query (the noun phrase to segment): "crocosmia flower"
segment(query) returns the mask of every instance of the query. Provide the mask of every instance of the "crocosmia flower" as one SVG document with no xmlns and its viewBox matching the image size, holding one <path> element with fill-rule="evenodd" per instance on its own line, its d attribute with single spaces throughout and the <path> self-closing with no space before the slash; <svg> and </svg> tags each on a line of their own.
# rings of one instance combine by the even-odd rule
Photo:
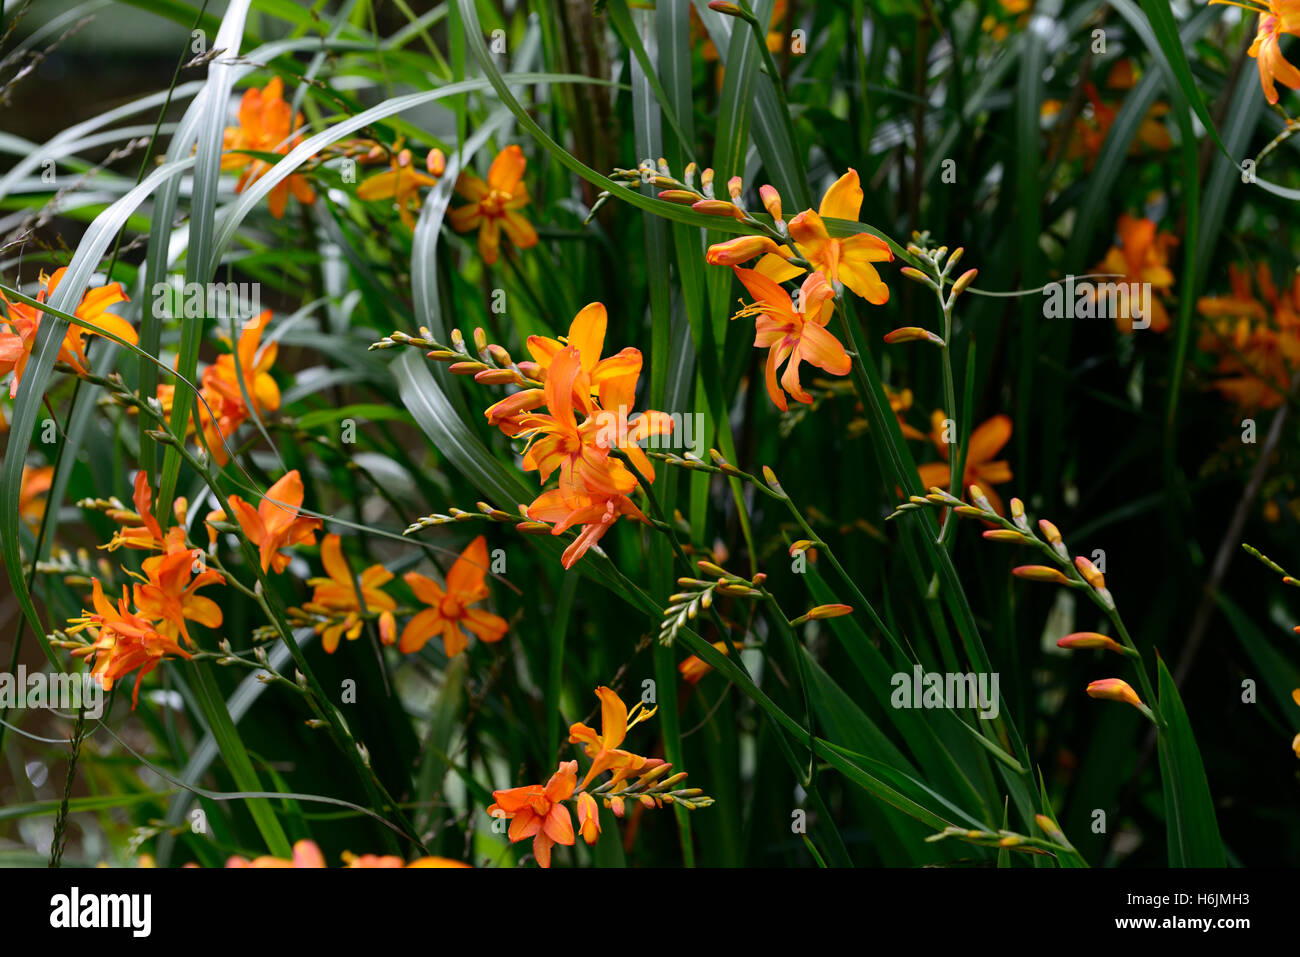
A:
<svg viewBox="0 0 1300 957">
<path fill-rule="evenodd" d="M 461 173 L 456 185 L 456 192 L 470 202 L 452 210 L 448 214 L 452 227 L 459 232 L 478 230 L 478 250 L 485 263 L 492 265 L 498 260 L 502 232 L 519 249 L 535 246 L 539 239 L 534 228 L 519 211 L 529 203 L 529 194 L 523 179 L 527 160 L 518 145 L 511 145 L 501 151 L 491 165 L 486 182 L 469 172 Z"/>
<path fill-rule="evenodd" d="M 404 578 L 419 600 L 427 606 L 412 617 L 401 634 L 398 647 L 404 654 L 419 651 L 433 635 L 440 633 L 447 657 L 453 657 L 463 651 L 468 642 L 466 631 L 486 642 L 500 641 L 509 626 L 506 620 L 485 610 L 471 607 L 489 596 L 489 590 L 485 580 L 489 564 L 489 555 L 485 537 L 481 535 L 472 541 L 456 560 L 446 577 L 445 588 L 429 578 L 414 572 L 407 573 Z"/>
</svg>

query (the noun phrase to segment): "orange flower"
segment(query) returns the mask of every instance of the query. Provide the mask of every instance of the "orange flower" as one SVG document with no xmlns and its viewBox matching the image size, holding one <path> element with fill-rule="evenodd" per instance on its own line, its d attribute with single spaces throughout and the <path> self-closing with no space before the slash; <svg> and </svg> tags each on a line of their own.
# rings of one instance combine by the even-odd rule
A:
<svg viewBox="0 0 1300 957">
<path fill-rule="evenodd" d="M 698 656 L 691 655 L 679 664 L 678 669 L 682 676 L 683 680 L 689 684 L 695 684 L 712 671 L 713 667 Z M 727 641 L 720 641 L 712 643 L 714 649 L 725 655 L 729 654 L 732 645 Z"/>
<path fill-rule="evenodd" d="M 353 581 L 351 571 L 342 553 L 340 535 L 330 534 L 322 541 L 321 556 L 328 577 L 310 578 L 307 583 L 314 588 L 312 601 L 304 606 L 304 610 L 342 619 L 316 625 L 316 631 L 322 635 L 322 645 L 327 653 L 333 654 L 345 632 L 348 640 L 355 640 L 360 634 L 363 625 L 361 600 L 364 600 L 366 611 L 388 612 L 389 618 L 396 607 L 396 600 L 379 588 L 393 579 L 392 573 L 379 564 L 371 565 L 359 575 L 360 596 Z"/>
<path fill-rule="evenodd" d="M 472 865 L 452 859 L 435 856 L 428 856 L 413 860 L 405 866 L 408 868 L 471 868 Z"/>
<path fill-rule="evenodd" d="M 303 141 L 301 135 L 290 137 L 301 128 L 303 121 L 301 114 L 293 114 L 290 106 L 283 98 L 283 85 L 280 77 L 275 77 L 261 91 L 253 87 L 245 92 L 238 111 L 239 126 L 225 128 L 221 166 L 223 171 L 244 170 L 236 186 L 236 193 L 240 192 L 270 169 L 272 163 L 233 151 L 243 150 L 284 155 Z M 268 197 L 269 210 L 277 220 L 283 217 L 290 191 L 303 204 L 315 203 L 315 194 L 305 177 L 295 172 L 273 187 Z"/>
<path fill-rule="evenodd" d="M 489 559 L 485 536 L 481 535 L 472 541 L 457 559 L 447 574 L 445 590 L 432 580 L 415 572 L 407 573 L 404 578 L 419 600 L 429 606 L 414 615 L 403 630 L 398 649 L 406 654 L 419 651 L 434 634 L 441 633 L 446 654 L 450 659 L 460 653 L 469 643 L 464 631 L 469 631 L 485 642 L 501 641 L 509 625 L 499 616 L 470 606 L 487 598 L 490 592 L 485 582 Z"/>
<path fill-rule="evenodd" d="M 802 387 L 799 376 L 800 363 L 806 361 L 834 375 L 845 376 L 851 369 L 851 360 L 839 342 L 825 327 L 833 311 L 834 292 L 825 275 L 815 271 L 805 279 L 799 292 L 800 308 L 797 312 L 790 295 L 778 284 L 757 271 L 734 267 L 737 275 L 756 301 L 732 317 L 757 316 L 754 346 L 770 348 L 766 368 L 766 386 L 773 403 L 784 412 L 788 407 L 783 389 L 799 402 L 810 404 L 814 400 Z M 778 386 L 777 368 L 788 360 Z"/>
<path fill-rule="evenodd" d="M 1294 752 L 1299 759 L 1300 757 L 1300 732 L 1293 738 L 1292 747 Z M 1292 694 L 1292 698 L 1296 705 L 1300 707 L 1300 689 L 1293 689 Z"/>
<path fill-rule="evenodd" d="M 581 526 L 581 532 L 562 554 L 562 567 L 570 569 L 592 546 L 596 545 L 618 518 L 624 516 L 643 522 L 647 521 L 644 515 L 626 495 L 595 493 L 563 484 L 558 488 L 543 492 L 527 509 L 528 518 L 553 524 L 552 534 L 559 535 L 572 526 Z"/>
<path fill-rule="evenodd" d="M 549 868 L 551 860 L 551 849 L 555 843 L 572 846 L 575 842 L 571 815 L 562 802 L 571 798 L 576 786 L 577 761 L 562 762 L 545 787 L 534 785 L 492 792 L 495 803 L 488 808 L 489 815 L 510 818 L 509 839 L 513 843 L 529 837 L 534 837 L 533 851 L 540 867 Z"/>
<path fill-rule="evenodd" d="M 91 671 L 105 690 L 111 690 L 114 682 L 134 670 L 138 669 L 132 697 L 133 710 L 137 703 L 141 680 L 171 654 L 186 658 L 191 657 L 174 639 L 160 632 L 150 621 L 129 611 L 126 587 L 116 609 L 106 600 L 99 580 L 94 578 L 92 601 L 95 612 L 83 611 L 82 617 L 70 620 L 67 632 L 72 635 L 88 628 L 96 639 L 92 644 L 73 650 L 73 655 L 82 657 L 93 656 L 95 660 Z"/>
<path fill-rule="evenodd" d="M 929 436 L 909 424 L 904 417 L 903 413 L 911 409 L 913 402 L 913 396 L 910 388 L 897 391 L 884 384 L 884 391 L 899 424 L 900 430 L 904 438 L 914 440 L 927 441 Z"/>
<path fill-rule="evenodd" d="M 296 842 L 293 846 L 293 859 L 288 860 L 267 856 L 258 857 L 251 861 L 238 855 L 230 857 L 225 864 L 226 868 L 294 868 L 313 869 L 326 867 L 325 859 L 318 846 L 313 841 L 304 839 Z"/>
<path fill-rule="evenodd" d="M 621 514 L 646 521 L 627 495 L 637 486 L 637 478 L 611 450 L 625 456 L 648 483 L 655 479 L 655 469 L 638 442 L 672 431 L 671 417 L 650 409 L 633 419 L 630 413 L 641 371 L 641 352 L 631 348 L 606 359 L 600 359 L 607 322 L 604 306 L 594 302 L 580 311 L 571 325 L 567 342 L 538 337 L 529 339 L 536 374 L 544 380 L 543 387 L 516 394 L 488 409 L 487 416 L 507 434 L 527 437 L 524 469 L 538 471 L 543 483 L 558 471 L 558 488 L 542 493 L 526 510 L 530 520 L 553 523 L 553 535 L 576 525 L 584 526 L 580 536 L 566 548 L 562 560 L 566 570 L 603 536 Z M 533 411 L 544 405 L 547 412 Z"/>
<path fill-rule="evenodd" d="M 420 173 L 412 166 L 410 150 L 402 150 L 393 157 L 391 169 L 367 178 L 358 187 L 357 198 L 367 201 L 393 199 L 397 206 L 401 220 L 409 228 L 413 229 L 415 224 L 414 211 L 420 208 L 419 188 L 435 186 L 439 178 Z"/>
<path fill-rule="evenodd" d="M 590 415 L 594 407 L 590 399 L 600 397 L 601 389 L 613 380 L 630 375 L 634 384 L 639 375 L 641 364 L 641 351 L 628 347 L 612 357 L 601 359 L 607 327 L 607 313 L 603 303 L 593 302 L 584 307 L 572 320 L 567 336 L 556 339 L 534 335 L 527 339 L 526 346 L 533 357 L 536 370 L 528 369 L 534 378 L 544 381 L 556 356 L 567 346 L 577 349 L 580 356 L 580 366 L 587 378 L 588 389 L 586 395 L 575 393 L 574 399 L 583 414 Z M 519 420 L 524 413 L 538 409 L 546 404 L 545 390 L 534 388 L 519 391 L 496 403 L 485 411 L 489 424 L 498 426 L 505 434 L 515 436 L 520 429 Z"/>
<path fill-rule="evenodd" d="M 993 459 L 1006 444 L 1012 434 L 1012 421 L 1008 416 L 1000 414 L 986 421 L 972 432 L 967 449 L 962 485 L 963 490 L 976 483 L 983 491 L 997 514 L 1005 514 L 1000 497 L 988 486 L 1009 482 L 1013 477 L 1007 461 Z M 937 487 L 947 490 L 950 484 L 951 470 L 948 463 L 950 447 L 942 434 L 945 415 L 936 409 L 932 417 L 932 441 L 945 461 L 920 465 L 918 470 L 923 489 Z"/>
<path fill-rule="evenodd" d="M 1093 167 L 1118 115 L 1119 109 L 1116 102 L 1104 100 L 1095 85 L 1090 82 L 1085 84 L 1084 91 L 1091 105 L 1091 115 L 1079 115 L 1069 133 L 1066 156 L 1072 159 L 1083 158 L 1088 169 Z M 1168 112 L 1168 104 L 1155 102 L 1150 108 L 1129 148 L 1129 155 L 1139 155 L 1145 150 L 1162 152 L 1170 150 L 1173 144 L 1169 131 L 1162 119 Z M 1054 121 L 1065 105 L 1060 100 L 1044 100 L 1039 112 L 1044 120 Z M 1121 70 L 1112 69 L 1107 85 L 1113 88 L 1128 88 L 1121 85 L 1127 80 Z M 1131 64 L 1128 68 L 1127 83 L 1131 86 Z M 1119 61 L 1115 67 L 1122 67 L 1131 61 Z"/>
<path fill-rule="evenodd" d="M 142 469 L 135 474 L 133 498 L 135 512 L 117 511 L 109 514 L 124 527 L 115 532 L 109 543 L 103 547 L 110 551 L 123 547 L 142 550 L 158 550 L 164 547 L 163 533 L 160 525 L 152 513 L 152 496 L 146 472 Z M 127 524 L 133 522 L 139 525 Z"/>
<path fill-rule="evenodd" d="M 259 349 L 263 330 L 270 320 L 272 311 L 266 310 L 254 320 L 245 324 L 234 351 L 220 356 L 204 370 L 201 379 L 201 393 L 203 401 L 198 404 L 196 414 L 214 462 L 224 466 L 230 457 L 226 444 L 251 413 L 244 397 L 245 391 L 258 415 L 278 409 L 281 399 L 279 387 L 270 373 L 278 352 L 278 345 L 275 341 Z"/>
<path fill-rule="evenodd" d="M 347 851 L 341 855 L 346 868 L 380 869 L 401 868 L 406 867 L 404 859 L 395 855 L 383 855 L 369 854 L 357 855 Z"/>
<path fill-rule="evenodd" d="M 111 306 L 129 300 L 121 283 L 115 282 L 86 291 L 74 312 L 75 316 L 133 344 L 138 343 L 138 336 L 134 328 L 124 319 L 106 311 Z M 69 324 L 58 359 L 69 364 L 80 373 L 88 372 L 84 338 L 88 330 L 74 324 Z M 44 300 L 53 295 L 65 274 L 67 268 L 60 268 L 47 279 Z"/>
<path fill-rule="evenodd" d="M 1169 326 L 1169 316 L 1159 296 L 1174 285 L 1174 277 L 1167 265 L 1170 247 L 1178 241 L 1169 233 L 1158 233 L 1154 221 L 1121 214 L 1117 226 L 1119 244 L 1110 248 L 1102 262 L 1096 266 L 1094 271 L 1112 276 L 1107 282 L 1151 284 L 1151 316 L 1141 317 L 1149 321 L 1152 332 L 1165 332 Z M 1129 333 L 1133 331 L 1133 310 L 1131 301 L 1113 317 L 1120 332 Z"/>
<path fill-rule="evenodd" d="M 577 801 L 577 809 L 579 825 L 579 831 L 585 841 L 590 845 L 596 842 L 600 834 L 599 807 L 593 796 L 585 791 L 579 794 Z"/>
<path fill-rule="evenodd" d="M 857 172 L 850 168 L 825 194 L 817 211 L 809 210 L 800 213 L 789 222 L 788 229 L 800 252 L 814 267 L 833 282 L 841 282 L 859 296 L 876 305 L 882 305 L 889 300 L 889 291 L 872 263 L 893 261 L 894 255 L 888 244 L 874 234 L 860 233 L 842 238 L 831 238 L 822 218 L 827 217 L 857 222 L 863 198 Z"/>
<path fill-rule="evenodd" d="M 0 333 L 0 376 L 13 370 L 15 374 L 10 390 L 10 398 L 14 397 L 35 343 L 42 311 L 24 303 L 12 303 L 0 292 L 0 298 L 9 314 L 3 320 L 13 331 Z M 72 314 L 132 344 L 138 343 L 138 335 L 127 321 L 105 310 L 112 305 L 128 300 L 121 283 L 112 283 L 86 292 Z M 88 371 L 84 337 L 89 330 L 70 323 L 56 359 L 69 365 L 82 375 Z M 43 304 L 54 293 L 67 270 L 60 267 L 52 276 L 40 275 L 41 288 L 35 298 Z"/>
<path fill-rule="evenodd" d="M 523 460 L 524 470 L 537 470 L 543 483 L 558 469 L 561 487 L 580 488 L 592 493 L 625 494 L 637 486 L 635 477 L 619 461 L 608 462 L 609 444 L 601 444 L 595 419 L 590 417 L 579 423 L 577 413 L 589 404 L 590 380 L 582 365 L 582 356 L 576 348 L 568 345 L 554 357 L 547 374 L 544 389 L 547 413 L 531 413 L 519 417 L 520 434 L 530 438 Z"/>
<path fill-rule="evenodd" d="M 8 393 L 12 399 L 15 395 L 35 343 L 39 317 L 36 310 L 24 304 L 13 304 L 0 293 L 7 308 L 7 314 L 3 321 L 10 331 L 0 331 L 0 375 L 7 375 L 11 370 L 15 374 Z"/>
<path fill-rule="evenodd" d="M 54 472 L 54 466 L 24 466 L 20 485 L 19 506 L 19 514 L 23 521 L 34 529 L 39 525 L 43 517 L 46 503 L 43 498 L 50 489 Z"/>
<path fill-rule="evenodd" d="M 1282 56 L 1279 39 L 1284 32 L 1300 36 L 1300 0 L 1267 0 L 1268 10 L 1260 13 L 1256 37 L 1248 51 L 1251 56 L 1256 58 L 1262 87 L 1266 100 L 1271 104 L 1276 104 L 1279 98 L 1275 83 L 1279 81 L 1293 89 L 1300 89 L 1300 71 Z"/>
<path fill-rule="evenodd" d="M 699 16 L 697 9 L 693 5 L 689 7 L 689 22 L 691 49 L 699 49 L 705 62 L 714 62 L 720 59 L 718 51 Z M 786 45 L 788 38 L 784 30 L 788 0 L 774 0 L 769 26 L 765 41 L 768 51 L 774 54 L 780 53 Z M 720 89 L 723 70 L 718 67 L 718 88 Z"/>
<path fill-rule="evenodd" d="M 601 702 L 601 733 L 580 722 L 570 726 L 570 743 L 583 744 L 586 754 L 593 762 L 582 782 L 583 789 L 596 777 L 608 770 L 613 772 L 611 782 L 617 783 L 635 771 L 646 770 L 659 765 L 663 761 L 643 757 L 619 748 L 631 727 L 653 715 L 658 708 L 645 709 L 639 700 L 630 713 L 620 697 L 610 688 L 602 686 L 595 690 Z"/>
<path fill-rule="evenodd" d="M 278 575 L 289 565 L 290 557 L 282 549 L 301 544 L 315 544 L 315 530 L 322 527 L 322 520 L 299 516 L 305 490 L 297 469 L 288 472 L 269 488 L 256 510 L 237 495 L 230 495 L 229 501 L 241 529 L 250 542 L 258 547 L 261 565 L 264 572 L 273 569 Z M 208 519 L 225 517 L 213 512 Z"/>
<path fill-rule="evenodd" d="M 226 863 L 225 868 L 292 868 L 315 869 L 327 867 L 324 857 L 317 844 L 309 838 L 295 842 L 292 859 L 283 859 L 270 856 L 263 856 L 250 860 L 238 855 L 231 856 Z M 453 867 L 458 868 L 471 867 L 467 864 L 442 857 L 423 857 L 406 864 L 401 858 L 393 855 L 355 854 L 344 852 L 342 856 L 346 867 L 351 868 Z"/>
<path fill-rule="evenodd" d="M 518 145 L 510 145 L 499 153 L 489 168 L 487 183 L 467 171 L 461 174 L 454 189 L 470 203 L 451 210 L 448 214 L 452 227 L 459 232 L 478 230 L 478 250 L 486 264 L 494 264 L 498 258 L 501 232 L 519 249 L 532 247 L 539 241 L 535 228 L 517 211 L 529 203 L 529 195 L 523 179 L 527 161 Z"/>
<path fill-rule="evenodd" d="M 159 622 L 156 630 L 174 640 L 179 631 L 190 645 L 194 644 L 186 625 L 186 618 L 210 628 L 220 627 L 223 619 L 220 607 L 211 599 L 195 594 L 198 589 L 208 584 L 225 584 L 222 574 L 205 568 L 191 579 L 195 563 L 194 554 L 184 546 L 184 530 L 176 526 L 169 534 L 169 551 L 165 554 L 145 559 L 142 565 L 144 576 L 143 583 L 133 585 L 135 606 L 141 615 Z"/>
<path fill-rule="evenodd" d="M 1300 275 L 1294 276 L 1288 288 L 1278 289 L 1266 264 L 1258 265 L 1256 280 L 1263 303 L 1252 294 L 1251 281 L 1248 271 L 1229 264 L 1231 294 L 1219 297 L 1204 297 L 1198 301 L 1198 311 L 1209 320 L 1204 326 L 1199 345 L 1202 351 L 1220 355 L 1214 387 L 1225 397 L 1245 409 L 1272 409 L 1283 403 L 1294 370 L 1300 367 Z"/>
</svg>

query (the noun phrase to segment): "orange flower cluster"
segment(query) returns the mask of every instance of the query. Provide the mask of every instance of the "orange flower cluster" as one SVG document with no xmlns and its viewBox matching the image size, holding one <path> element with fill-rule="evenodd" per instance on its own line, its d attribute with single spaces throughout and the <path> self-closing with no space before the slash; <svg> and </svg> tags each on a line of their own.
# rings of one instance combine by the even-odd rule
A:
<svg viewBox="0 0 1300 957">
<path fill-rule="evenodd" d="M 317 844 L 309 839 L 302 839 L 293 844 L 291 859 L 262 856 L 251 860 L 239 855 L 233 855 L 226 862 L 225 868 L 271 868 L 318 869 L 327 867 L 324 856 Z M 395 855 L 354 854 L 346 852 L 341 856 L 347 868 L 469 868 L 469 864 L 442 857 L 426 856 L 407 863 Z"/>
<path fill-rule="evenodd" d="M 512 820 L 507 834 L 512 843 L 533 837 L 533 853 L 540 867 L 550 867 L 553 845 L 571 846 L 577 843 L 572 818 L 565 801 L 575 801 L 578 819 L 578 832 L 589 845 L 597 842 L 601 829 L 599 813 L 601 802 L 619 817 L 624 816 L 627 800 L 634 799 L 647 808 L 677 803 L 690 810 L 711 805 L 711 798 L 701 797 L 698 789 L 673 789 L 686 776 L 685 772 L 666 777 L 671 765 L 659 759 L 644 757 L 620 748 L 630 728 L 652 716 L 656 709 L 645 710 L 640 701 L 630 712 L 615 691 L 603 686 L 595 691 L 601 703 L 602 724 L 600 733 L 581 722 L 571 725 L 569 742 L 581 745 L 592 766 L 579 784 L 577 760 L 562 762 L 545 785 L 534 785 L 493 791 L 494 803 L 487 809 L 490 816 Z M 594 780 L 609 771 L 610 779 L 593 787 Z"/>
<path fill-rule="evenodd" d="M 616 355 L 601 359 L 608 318 L 603 303 L 591 303 L 576 315 L 564 340 L 532 335 L 526 345 L 535 362 L 522 365 L 543 387 L 521 390 L 485 410 L 486 418 L 507 435 L 528 438 L 523 468 L 538 472 L 543 483 L 558 474 L 558 487 L 544 492 L 525 510 L 530 520 L 552 524 L 553 535 L 579 525 L 582 531 L 561 556 L 564 567 L 569 568 L 600 540 L 620 515 L 646 521 L 629 496 L 639 483 L 632 471 L 610 452 L 619 451 L 648 483 L 655 480 L 655 469 L 638 443 L 648 437 L 668 434 L 674 426 L 669 415 L 649 409 L 634 417 L 631 412 L 642 367 L 642 355 L 636 348 L 626 348 Z"/>
<path fill-rule="evenodd" d="M 376 617 L 381 641 L 386 645 L 397 644 L 403 653 L 417 653 L 435 634 L 441 635 L 448 658 L 458 655 L 468 646 L 467 632 L 490 644 L 502 640 L 509 624 L 499 616 L 473 606 L 490 596 L 485 580 L 489 565 L 486 537 L 477 536 L 458 557 L 447 574 L 445 587 L 416 572 L 408 572 L 403 578 L 424 607 L 413 614 L 398 638 L 397 617 L 401 612 L 395 599 L 383 589 L 394 577 L 382 564 L 373 564 L 354 577 L 343 553 L 340 535 L 330 533 L 322 541 L 321 558 L 327 575 L 307 580 L 314 590 L 310 601 L 289 611 L 293 619 L 313 624 L 327 653 L 334 653 L 343 637 L 350 641 L 358 638 L 368 617 Z M 260 534 L 264 568 L 269 561 L 280 572 L 289 559 L 275 549 L 299 541 L 315 542 L 312 531 L 320 521 L 298 518 L 296 507 L 302 500 L 302 486 L 295 471 L 274 486 L 260 508 L 267 511 L 270 518 L 254 513 L 248 505 L 231 497 L 246 535 L 256 542 Z M 285 507 L 268 502 L 277 491 L 295 507 L 277 518 L 273 510 Z M 294 483 L 279 491 L 279 485 L 292 476 Z"/>
<path fill-rule="evenodd" d="M 826 328 L 833 311 L 838 283 L 874 305 L 886 304 L 890 293 L 873 264 L 892 261 L 895 255 L 885 241 L 867 232 L 832 238 L 824 220 L 828 217 L 856 222 L 864 199 L 857 172 L 851 169 L 828 188 L 817 210 L 804 210 L 784 224 L 780 196 L 770 185 L 760 188 L 760 196 L 777 229 L 793 241 L 780 245 L 768 236 L 743 236 L 711 246 L 705 256 L 709 264 L 730 266 L 755 300 L 731 318 L 757 316 L 755 346 L 769 349 L 766 373 L 767 393 L 778 408 L 787 412 L 786 393 L 801 403 L 811 404 L 813 399 L 800 383 L 799 368 L 804 361 L 836 376 L 848 375 L 852 361 L 840 342 Z M 710 172 L 706 171 L 706 196 L 692 205 L 701 211 L 747 218 L 739 203 L 743 185 L 737 177 L 728 184 L 732 203 L 711 199 Z M 811 270 L 793 299 L 780 284 Z M 754 269 L 741 268 L 741 263 L 760 257 Z M 777 370 L 784 362 L 785 368 L 778 385 Z"/>
<path fill-rule="evenodd" d="M 1091 169 L 1097 160 L 1119 113 L 1119 101 L 1104 98 L 1094 83 L 1087 82 L 1084 89 L 1090 108 L 1090 113 L 1078 116 L 1068 134 L 1065 156 L 1069 159 L 1083 159 L 1087 168 Z M 1129 148 L 1130 155 L 1138 155 L 1145 151 L 1163 152 L 1172 149 L 1172 138 L 1162 118 L 1168 114 L 1168 104 L 1159 101 L 1151 106 L 1141 124 Z M 1123 89 L 1132 85 L 1133 77 L 1131 61 L 1121 59 L 1110 73 L 1107 85 L 1113 89 Z M 1049 99 L 1041 103 L 1040 114 L 1044 120 L 1054 121 L 1064 106 L 1061 100 Z"/>
<path fill-rule="evenodd" d="M 1266 263 L 1256 267 L 1254 285 L 1258 290 L 1258 297 L 1254 292 L 1249 271 L 1234 264 L 1229 264 L 1230 294 L 1202 297 L 1198 302 L 1198 312 L 1207 319 L 1199 340 L 1199 348 L 1206 353 L 1219 356 L 1214 386 L 1223 397 L 1248 410 L 1271 409 L 1281 405 L 1289 390 L 1291 378 L 1300 366 L 1300 273 L 1293 274 L 1290 284 L 1278 288 Z"/>
<path fill-rule="evenodd" d="M 15 397 L 36 341 L 40 320 L 44 313 L 36 307 L 21 303 L 13 303 L 0 292 L 0 301 L 5 306 L 6 315 L 0 318 L 0 376 L 14 373 L 9 393 L 11 398 Z M 138 337 L 133 327 L 123 319 L 107 311 L 110 306 L 129 300 L 119 282 L 86 291 L 74 312 L 75 316 L 132 344 L 137 343 Z M 85 336 L 88 330 L 70 323 L 56 360 L 67 364 L 80 374 L 88 372 Z M 67 269 L 59 268 L 52 276 L 40 275 L 41 288 L 35 297 L 41 303 L 47 302 L 62 280 Z"/>
<path fill-rule="evenodd" d="M 297 134 L 303 123 L 302 114 L 294 114 L 290 106 L 283 98 L 283 85 L 280 77 L 275 77 L 262 89 L 251 88 L 244 93 L 238 112 L 239 126 L 224 129 L 222 171 L 244 170 L 236 186 L 236 193 L 240 192 L 267 172 L 273 163 L 238 151 L 284 155 L 302 142 L 302 136 Z M 277 219 L 283 218 L 290 192 L 303 204 L 315 203 L 315 193 L 304 176 L 294 173 L 273 187 L 268 197 L 269 212 Z"/>
<path fill-rule="evenodd" d="M 229 443 L 236 431 L 256 412 L 258 416 L 278 410 L 281 399 L 279 387 L 270 372 L 278 352 L 278 343 L 273 342 L 261 347 L 261 335 L 271 318 L 271 310 L 266 310 L 257 317 L 245 323 L 233 352 L 220 356 L 202 372 L 197 408 L 187 424 L 187 438 L 195 434 L 196 422 L 214 462 L 223 467 L 229 460 Z M 165 384 L 158 386 L 157 392 L 164 414 L 171 415 L 176 386 Z"/>
<path fill-rule="evenodd" d="M 68 635 L 87 631 L 94 640 L 73 649 L 74 656 L 95 658 L 92 671 L 106 690 L 125 675 L 138 669 L 132 700 L 135 708 L 142 678 L 169 656 L 191 657 L 180 642 L 195 647 L 187 622 L 194 622 L 213 629 L 222 625 L 223 617 L 219 605 L 196 591 L 210 584 L 225 584 L 224 576 L 203 566 L 202 553 L 185 542 L 185 500 L 178 500 L 178 523 L 165 533 L 152 512 L 152 495 L 145 472 L 136 474 L 133 499 L 136 511 L 114 510 L 108 514 L 123 526 L 105 548 L 112 550 L 120 547 L 161 552 L 142 561 L 142 573 L 131 573 L 136 580 L 129 597 L 125 586 L 115 608 L 106 598 L 99 579 L 92 579 L 92 611 L 83 610 L 82 617 L 69 620 Z"/>
<path fill-rule="evenodd" d="M 413 165 L 410 149 L 402 149 L 393 154 L 390 169 L 367 178 L 358 186 L 357 197 L 366 201 L 392 199 L 397 206 L 401 220 L 407 227 L 413 229 L 415 224 L 414 214 L 420 207 L 419 188 L 435 186 L 445 170 L 445 157 L 441 150 L 433 148 L 428 155 L 426 163 L 428 175 L 418 172 Z"/>
</svg>

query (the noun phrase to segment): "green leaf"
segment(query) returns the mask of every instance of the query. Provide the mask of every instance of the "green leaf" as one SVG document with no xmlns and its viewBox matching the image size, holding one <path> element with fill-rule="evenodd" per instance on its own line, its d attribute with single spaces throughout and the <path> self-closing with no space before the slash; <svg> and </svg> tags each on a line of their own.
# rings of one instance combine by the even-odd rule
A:
<svg viewBox="0 0 1300 957">
<path fill-rule="evenodd" d="M 1159 735 L 1159 757 L 1164 787 L 1169 862 L 1172 867 L 1225 867 L 1226 859 L 1210 790 L 1193 730 L 1173 679 L 1162 659 L 1158 659 L 1158 690 L 1160 714 L 1165 724 Z"/>
</svg>

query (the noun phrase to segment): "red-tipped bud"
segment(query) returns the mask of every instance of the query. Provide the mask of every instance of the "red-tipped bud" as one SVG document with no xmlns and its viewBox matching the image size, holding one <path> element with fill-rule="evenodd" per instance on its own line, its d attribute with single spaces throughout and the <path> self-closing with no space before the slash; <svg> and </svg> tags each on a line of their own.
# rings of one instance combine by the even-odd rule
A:
<svg viewBox="0 0 1300 957">
<path fill-rule="evenodd" d="M 1127 654 L 1126 649 L 1110 637 L 1094 632 L 1078 632 L 1058 639 L 1057 646 L 1064 649 L 1101 649 L 1120 654 Z"/>
<path fill-rule="evenodd" d="M 712 265 L 725 265 L 732 266 L 740 264 L 762 255 L 780 252 L 779 248 L 771 238 L 750 235 L 740 237 L 710 246 L 706 253 L 706 262 Z"/>
<path fill-rule="evenodd" d="M 1074 563 L 1077 570 L 1092 587 L 1099 590 L 1105 589 L 1105 580 L 1102 574 L 1091 561 L 1082 556 L 1075 556 Z"/>
<path fill-rule="evenodd" d="M 732 202 L 715 199 L 707 198 L 693 202 L 692 207 L 695 211 L 710 215 L 739 217 L 742 213 Z"/>
<path fill-rule="evenodd" d="M 926 341 L 939 346 L 944 346 L 944 340 L 938 335 L 920 327 L 910 326 L 896 329 L 882 337 L 885 344 L 893 344 L 912 341 Z"/>
<path fill-rule="evenodd" d="M 988 540 L 1012 543 L 1017 544 L 1024 544 L 1028 542 L 1025 536 L 1017 531 L 1005 529 L 984 530 L 983 537 Z"/>
<path fill-rule="evenodd" d="M 765 208 L 774 221 L 778 223 L 782 222 L 782 204 L 780 195 L 776 189 L 769 185 L 762 185 L 759 190 L 761 200 Z"/>
<path fill-rule="evenodd" d="M 668 189 L 660 191 L 657 195 L 657 199 L 684 205 L 692 205 L 701 199 L 700 194 L 692 191 L 677 189 Z"/>
<path fill-rule="evenodd" d="M 1059 570 L 1045 566 L 1037 565 L 1015 567 L 1011 573 L 1016 577 L 1028 580 L 1067 585 L 1071 584 L 1071 580 Z"/>
<path fill-rule="evenodd" d="M 1145 710 L 1144 706 L 1136 692 L 1127 682 L 1117 678 L 1111 678 L 1091 682 L 1086 689 L 1089 696 L 1097 699 L 1110 700 L 1126 703 Z"/>
</svg>

